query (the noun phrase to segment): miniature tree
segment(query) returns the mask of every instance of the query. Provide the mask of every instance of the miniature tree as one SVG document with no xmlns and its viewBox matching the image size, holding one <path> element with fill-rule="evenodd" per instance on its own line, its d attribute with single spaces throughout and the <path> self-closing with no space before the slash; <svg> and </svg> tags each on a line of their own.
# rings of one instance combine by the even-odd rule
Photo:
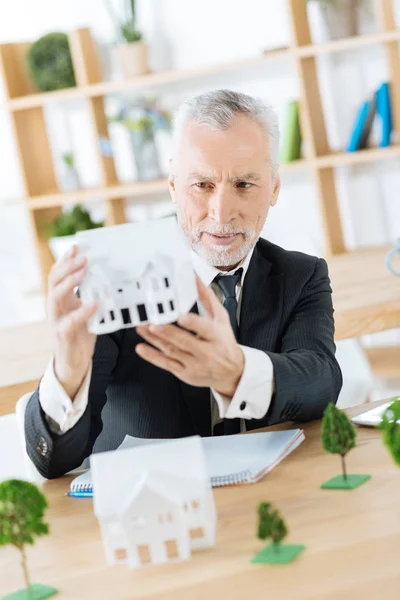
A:
<svg viewBox="0 0 400 600">
<path fill-rule="evenodd" d="M 27 544 L 33 545 L 35 537 L 49 534 L 49 526 L 42 520 L 48 502 L 36 486 L 29 482 L 17 480 L 9 480 L 0 483 L 0 545 L 12 545 L 20 551 L 22 567 L 24 575 L 26 590 L 12 595 L 13 598 L 29 598 L 36 599 L 48 597 L 58 591 L 39 584 L 31 585 L 27 565 L 25 548 Z"/>
<path fill-rule="evenodd" d="M 258 564 L 286 564 L 292 561 L 305 547 L 302 545 L 284 545 L 280 542 L 287 536 L 288 532 L 287 526 L 278 511 L 269 503 L 261 502 L 258 507 L 258 520 L 257 535 L 260 540 L 272 539 L 272 543 L 264 548 L 253 557 L 252 562 Z"/>
<path fill-rule="evenodd" d="M 335 454 L 340 454 L 342 463 L 343 478 L 347 481 L 347 476 L 345 460 L 346 455 L 356 444 L 356 433 L 353 425 L 344 412 L 339 409 L 331 402 L 325 409 L 322 426 L 322 444 L 324 449 L 328 452 Z"/>
<path fill-rule="evenodd" d="M 348 475 L 346 468 L 345 458 L 348 452 L 356 446 L 356 434 L 355 429 L 345 412 L 339 409 L 331 402 L 325 410 L 323 418 L 321 435 L 323 448 L 328 452 L 341 455 L 342 475 L 335 477 L 322 485 L 323 488 L 338 489 L 353 489 L 370 478 L 370 475 Z"/>
<path fill-rule="evenodd" d="M 395 400 L 387 409 L 383 415 L 380 427 L 383 431 L 383 440 L 390 452 L 396 464 L 400 467 L 400 423 L 399 425 L 400 417 L 400 400 Z"/>
</svg>

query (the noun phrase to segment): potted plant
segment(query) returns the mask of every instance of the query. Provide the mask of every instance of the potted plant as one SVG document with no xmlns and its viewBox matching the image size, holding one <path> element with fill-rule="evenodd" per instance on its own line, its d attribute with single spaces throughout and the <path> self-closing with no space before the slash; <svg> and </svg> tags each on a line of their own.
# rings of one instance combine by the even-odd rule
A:
<svg viewBox="0 0 400 600">
<path fill-rule="evenodd" d="M 137 18 L 135 0 L 126 0 L 125 16 L 121 21 L 112 8 L 110 1 L 106 0 L 106 5 L 111 16 L 116 24 L 118 31 L 118 43 L 116 47 L 116 53 L 125 77 L 130 78 L 138 76 L 149 72 L 148 57 L 148 48 L 145 42 L 143 41 L 141 32 L 137 28 Z"/>
<path fill-rule="evenodd" d="M 75 242 L 75 234 L 80 231 L 97 228 L 104 226 L 104 222 L 94 222 L 91 217 L 88 211 L 78 204 L 69 212 L 65 212 L 52 222 L 44 225 L 44 235 L 48 240 L 49 246 L 56 261 L 59 260 Z"/>
<path fill-rule="evenodd" d="M 72 87 L 76 87 L 76 83 L 69 43 L 68 36 L 64 33 L 53 32 L 43 36 L 31 45 L 26 56 L 26 62 L 29 74 L 33 82 L 40 91 L 50 91 Z"/>
</svg>

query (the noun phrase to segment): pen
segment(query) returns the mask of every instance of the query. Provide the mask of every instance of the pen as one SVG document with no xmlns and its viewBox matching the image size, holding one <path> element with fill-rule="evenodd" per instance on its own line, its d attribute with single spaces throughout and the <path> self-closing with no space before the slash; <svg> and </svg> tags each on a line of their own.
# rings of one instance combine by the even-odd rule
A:
<svg viewBox="0 0 400 600">
<path fill-rule="evenodd" d="M 78 492 L 68 492 L 67 491 L 66 496 L 78 498 L 91 498 L 93 497 L 93 493 L 92 491 L 88 491 L 84 492 L 85 491 L 82 491 Z"/>
</svg>

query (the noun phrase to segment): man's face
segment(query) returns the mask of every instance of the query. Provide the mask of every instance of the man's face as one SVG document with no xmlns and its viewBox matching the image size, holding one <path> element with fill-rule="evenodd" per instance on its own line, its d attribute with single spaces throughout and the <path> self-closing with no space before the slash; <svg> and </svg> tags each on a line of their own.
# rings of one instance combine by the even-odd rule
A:
<svg viewBox="0 0 400 600">
<path fill-rule="evenodd" d="M 182 135 L 172 164 L 169 182 L 172 198 L 177 207 L 178 220 L 193 249 L 211 265 L 225 269 L 233 268 L 243 260 L 256 243 L 266 219 L 270 207 L 276 204 L 280 187 L 279 177 L 273 182 L 269 151 L 265 133 L 259 125 L 246 116 L 238 116 L 226 131 L 214 131 L 206 125 L 188 124 Z"/>
</svg>

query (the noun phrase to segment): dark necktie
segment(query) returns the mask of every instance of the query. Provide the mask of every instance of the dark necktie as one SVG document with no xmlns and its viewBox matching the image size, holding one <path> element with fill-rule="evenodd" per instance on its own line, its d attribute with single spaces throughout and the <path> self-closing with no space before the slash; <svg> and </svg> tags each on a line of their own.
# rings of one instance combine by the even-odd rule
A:
<svg viewBox="0 0 400 600">
<path fill-rule="evenodd" d="M 238 304 L 236 296 L 236 287 L 242 278 L 243 269 L 239 268 L 233 275 L 223 275 L 219 274 L 214 280 L 224 294 L 224 299 L 223 306 L 227 309 L 229 316 L 232 328 L 237 340 L 238 337 L 238 331 L 237 312 Z M 214 430 L 214 435 L 235 434 L 240 432 L 240 418 L 235 419 L 226 419 L 222 422 L 215 425 Z"/>
<path fill-rule="evenodd" d="M 238 304 L 236 296 L 236 285 L 240 282 L 243 271 L 241 267 L 232 275 L 217 275 L 214 281 L 222 291 L 224 295 L 224 299 L 223 306 L 227 309 L 234 334 L 237 340 L 238 336 L 238 331 L 237 312 Z"/>
</svg>

